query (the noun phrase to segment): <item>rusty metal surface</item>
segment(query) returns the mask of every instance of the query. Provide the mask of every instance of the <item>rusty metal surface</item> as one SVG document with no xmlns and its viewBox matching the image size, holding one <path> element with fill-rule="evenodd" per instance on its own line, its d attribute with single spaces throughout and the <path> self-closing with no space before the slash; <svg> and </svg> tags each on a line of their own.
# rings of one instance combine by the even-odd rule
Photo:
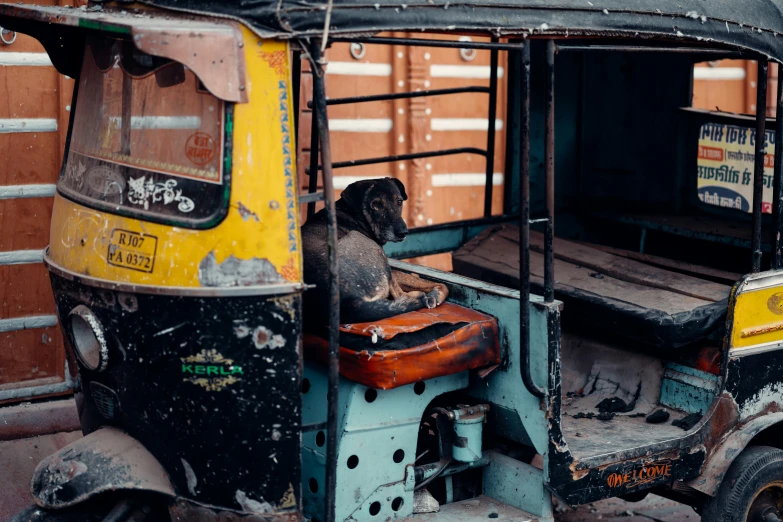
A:
<svg viewBox="0 0 783 522">
<path fill-rule="evenodd" d="M 555 522 L 592 522 L 599 520 L 606 522 L 697 522 L 699 517 L 690 506 L 682 504 L 654 495 L 650 495 L 638 502 L 630 502 L 615 498 L 609 499 L 572 508 L 555 502 Z"/>
<path fill-rule="evenodd" d="M 33 499 L 30 489 L 30 479 L 37 464 L 44 458 L 82 437 L 80 432 L 70 432 L 29 438 L 11 441 L 0 441 L 0 463 L 1 481 L 3 486 L 0 490 L 0 521 L 7 521 L 18 512 L 33 503 Z"/>
<path fill-rule="evenodd" d="M 99 493 L 123 489 L 155 492 L 172 497 L 176 496 L 167 475 L 160 464 L 139 442 L 115 428 L 105 427 L 70 444 L 42 461 L 35 470 L 31 484 L 33 495 L 37 504 L 43 508 L 55 509 L 71 506 Z"/>
<path fill-rule="evenodd" d="M 68 432 L 80 430 L 79 420 L 76 405 L 74 399 L 69 399 L 38 403 L 26 403 L 8 407 L 0 408 L 0 441 L 12 440 L 60 432 Z"/>
<path fill-rule="evenodd" d="M 245 64 L 242 34 L 237 23 L 223 20 L 207 20 L 189 15 L 167 13 L 166 16 L 156 16 L 148 12 L 127 10 L 111 10 L 96 6 L 86 9 L 79 9 L 21 4 L 0 4 L 0 17 L 5 27 L 11 27 L 43 41 L 59 31 L 57 25 L 69 30 L 69 35 L 73 35 L 73 30 L 86 28 L 102 30 L 119 37 L 131 37 L 138 49 L 149 54 L 177 61 L 185 65 L 195 73 L 210 92 L 223 100 L 242 103 L 247 101 Z M 61 61 L 60 55 L 52 55 L 52 61 L 61 73 L 74 77 L 78 76 L 78 67 L 81 62 L 81 53 Z M 79 42 L 69 42 L 75 47 Z"/>
</svg>

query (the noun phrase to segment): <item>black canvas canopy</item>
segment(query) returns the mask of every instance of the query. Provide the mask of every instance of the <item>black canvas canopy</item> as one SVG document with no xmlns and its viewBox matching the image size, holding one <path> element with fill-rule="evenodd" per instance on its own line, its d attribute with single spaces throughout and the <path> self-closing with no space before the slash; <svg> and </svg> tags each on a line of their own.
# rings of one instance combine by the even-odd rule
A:
<svg viewBox="0 0 783 522">
<path fill-rule="evenodd" d="M 763 54 L 776 61 L 783 61 L 783 0 L 444 0 L 336 0 L 320 2 L 299 0 L 141 0 L 145 4 L 183 13 L 166 18 L 169 22 L 187 24 L 189 15 L 205 15 L 240 21 L 262 37 L 293 39 L 325 36 L 368 36 L 381 32 L 428 32 L 484 34 L 497 36 L 620 37 L 642 41 L 652 39 L 692 46 L 725 47 Z M 125 2 L 98 2 L 86 9 L 70 9 L 19 4 L 0 4 L 0 25 L 46 40 L 58 39 L 57 45 L 64 51 L 75 28 L 63 19 L 84 18 L 85 23 L 77 24 L 79 29 L 107 29 L 114 18 L 124 16 L 123 25 L 130 26 L 150 20 L 146 15 L 140 19 Z M 328 32 L 324 24 L 328 17 Z M 64 18 L 57 13 L 68 13 Z"/>
<path fill-rule="evenodd" d="M 777 60 L 783 59 L 783 2 L 779 0 L 521 0 L 336 0 L 330 2 L 316 2 L 301 0 L 145 0 L 147 4 L 184 11 L 224 15 L 240 19 L 261 35 L 291 38 L 323 34 L 326 16 L 330 19 L 329 34 L 363 34 L 387 31 L 486 32 L 497 36 L 516 35 L 620 36 L 642 38 L 662 38 L 706 45 L 728 45 L 759 52 Z"/>
</svg>

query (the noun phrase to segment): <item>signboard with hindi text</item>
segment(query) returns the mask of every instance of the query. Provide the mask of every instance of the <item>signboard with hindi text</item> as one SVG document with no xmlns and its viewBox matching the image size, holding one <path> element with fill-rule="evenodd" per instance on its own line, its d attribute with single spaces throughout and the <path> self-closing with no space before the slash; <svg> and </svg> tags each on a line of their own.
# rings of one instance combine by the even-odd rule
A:
<svg viewBox="0 0 783 522">
<path fill-rule="evenodd" d="M 697 188 L 699 200 L 706 204 L 752 213 L 753 181 L 756 129 L 720 123 L 704 123 L 700 129 L 698 148 L 698 179 Z M 772 213 L 774 151 L 775 141 L 774 130 L 767 130 L 766 134 L 762 207 L 764 213 Z"/>
</svg>

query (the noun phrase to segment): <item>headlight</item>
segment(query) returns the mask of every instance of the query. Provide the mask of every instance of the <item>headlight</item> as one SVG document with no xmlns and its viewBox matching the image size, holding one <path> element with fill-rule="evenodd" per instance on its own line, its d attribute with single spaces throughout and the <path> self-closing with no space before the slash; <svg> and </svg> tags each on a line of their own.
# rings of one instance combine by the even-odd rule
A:
<svg viewBox="0 0 783 522">
<path fill-rule="evenodd" d="M 75 352 L 80 362 L 90 370 L 101 371 L 107 367 L 108 361 L 108 351 L 103 328 L 97 318 L 90 309 L 83 305 L 79 305 L 70 312 L 70 326 Z"/>
</svg>

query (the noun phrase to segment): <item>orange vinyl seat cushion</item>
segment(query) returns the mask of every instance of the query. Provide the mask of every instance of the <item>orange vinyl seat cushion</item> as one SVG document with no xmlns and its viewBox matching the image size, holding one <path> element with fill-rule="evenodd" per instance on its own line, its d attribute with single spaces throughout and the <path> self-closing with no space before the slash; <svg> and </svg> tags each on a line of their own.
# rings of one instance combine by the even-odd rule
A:
<svg viewBox="0 0 783 522">
<path fill-rule="evenodd" d="M 500 360 L 497 319 L 485 314 L 450 303 L 445 303 L 433 309 L 424 309 L 369 323 L 341 325 L 340 332 L 367 337 L 367 350 L 356 350 L 340 347 L 340 374 L 349 379 L 371 388 L 380 389 L 390 389 L 424 380 L 497 364 Z M 414 347 L 394 350 L 373 350 L 373 335 L 388 341 L 399 334 L 415 332 L 431 326 L 443 324 L 463 324 L 459 328 L 444 336 Z M 324 338 L 310 334 L 304 334 L 304 353 L 306 358 L 326 364 L 328 360 L 328 343 Z"/>
</svg>

